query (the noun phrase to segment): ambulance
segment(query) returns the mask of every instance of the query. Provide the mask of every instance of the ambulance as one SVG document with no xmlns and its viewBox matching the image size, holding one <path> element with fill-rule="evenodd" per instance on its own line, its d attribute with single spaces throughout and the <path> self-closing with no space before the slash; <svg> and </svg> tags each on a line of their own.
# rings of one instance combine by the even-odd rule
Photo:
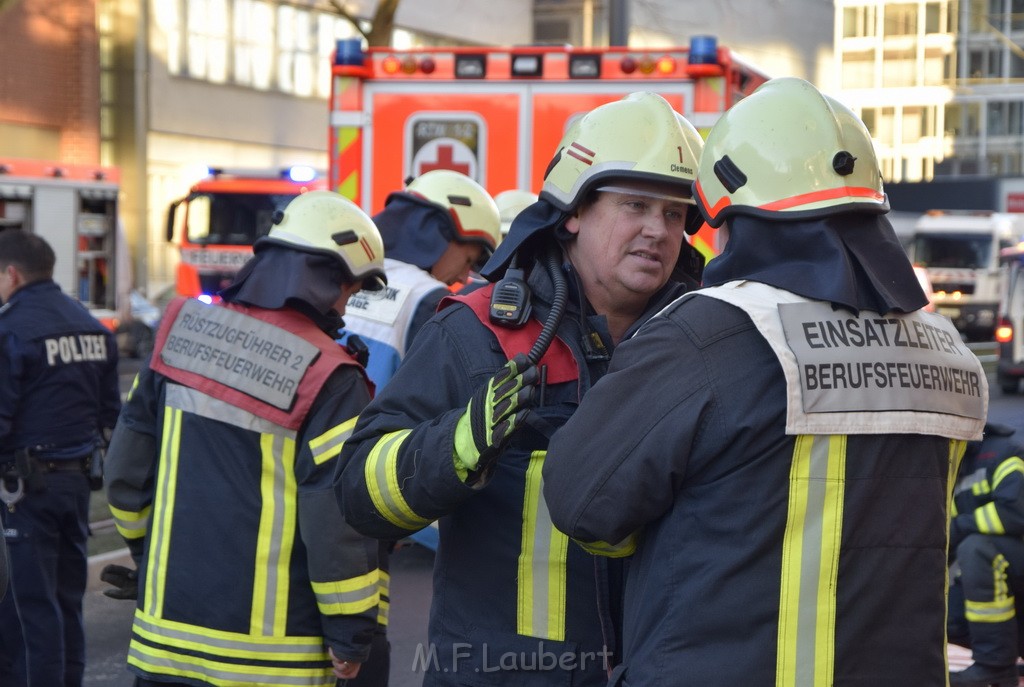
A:
<svg viewBox="0 0 1024 687">
<path fill-rule="evenodd" d="M 465 173 L 480 183 L 494 196 L 511 188 L 538 193 L 549 161 L 568 126 L 587 111 L 637 90 L 657 91 L 705 135 L 722 113 L 770 77 L 712 38 L 695 36 L 689 47 L 655 49 L 579 48 L 560 46 L 426 48 L 399 50 L 375 47 L 364 50 L 359 39 L 339 40 L 333 59 L 329 122 L 329 187 L 352 199 L 371 215 L 381 210 L 389 193 L 402 189 L 406 181 L 432 169 L 451 169 Z M 706 226 L 692 239 L 707 258 L 716 253 L 714 231 Z"/>
<path fill-rule="evenodd" d="M 20 158 L 0 158 L 0 230 L 17 229 L 33 232 L 46 240 L 55 252 L 54 280 L 64 292 L 80 301 L 111 330 L 117 330 L 120 316 L 127 316 L 131 280 L 127 248 L 118 221 L 119 173 L 116 168 Z"/>
<path fill-rule="evenodd" d="M 175 290 L 178 295 L 199 298 L 207 302 L 216 299 L 216 293 L 230 284 L 240 267 L 251 258 L 253 242 L 270 231 L 275 212 L 282 209 L 296 196 L 307 191 L 326 188 L 326 181 L 323 175 L 308 166 L 293 166 L 274 170 L 210 168 L 207 175 L 190 188 L 188 195 L 171 203 L 167 211 L 166 238 L 178 246 L 180 258 L 175 279 Z"/>
</svg>

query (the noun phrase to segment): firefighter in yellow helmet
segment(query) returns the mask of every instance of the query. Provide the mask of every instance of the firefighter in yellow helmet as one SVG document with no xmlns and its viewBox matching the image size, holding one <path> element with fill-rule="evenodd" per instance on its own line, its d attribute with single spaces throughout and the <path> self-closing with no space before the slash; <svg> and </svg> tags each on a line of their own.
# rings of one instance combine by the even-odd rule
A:
<svg viewBox="0 0 1024 687">
<path fill-rule="evenodd" d="M 181 298 L 170 304 L 157 335 L 155 352 L 138 376 L 115 429 L 107 456 L 105 477 L 108 500 L 118 528 L 128 544 L 138 572 L 108 568 L 106 578 L 122 585 L 112 595 L 138 599 L 127 663 L 142 685 L 333 685 L 340 676 L 353 685 L 387 685 L 387 644 L 379 626 L 381 572 L 378 567 L 378 542 L 360 536 L 346 525 L 330 486 L 341 443 L 373 392 L 362 366 L 333 339 L 349 298 L 359 290 L 384 288 L 383 242 L 371 219 L 350 201 L 330 191 L 311 191 L 292 200 L 277 217 L 271 232 L 254 244 L 255 254 L 215 306 Z"/>
<path fill-rule="evenodd" d="M 529 191 L 518 189 L 510 189 L 497 194 L 494 199 L 498 208 L 501 222 L 501 233 L 503 237 L 508 234 L 513 220 L 519 213 L 538 200 L 537 194 Z"/>
<path fill-rule="evenodd" d="M 773 79 L 727 111 L 709 133 L 693 187 L 699 209 L 711 226 L 729 226 L 728 244 L 706 268 L 702 288 L 671 303 L 617 350 L 610 369 L 551 442 L 542 477 L 553 524 L 594 552 L 629 553 L 624 601 L 623 658 L 611 684 L 683 687 L 712 685 L 849 685 L 942 687 L 946 684 L 945 607 L 947 501 L 965 442 L 980 435 L 987 409 L 986 375 L 946 318 L 920 311 L 927 302 L 885 214 L 888 210 L 869 133 L 850 110 L 802 79 Z"/>
<path fill-rule="evenodd" d="M 653 314 L 695 282 L 693 253 L 684 237 L 697 213 L 690 191 L 702 142 L 694 128 L 679 119 L 667 101 L 654 93 L 637 93 L 591 110 L 570 128 L 554 153 L 538 201 L 522 211 L 482 273 L 495 284 L 446 300 L 437 315 L 422 328 L 397 374 L 364 412 L 342 454 L 344 469 L 336 486 L 349 522 L 363 533 L 385 539 L 407 536 L 437 522 L 439 539 L 428 641 L 437 658 L 425 667 L 424 685 L 457 685 L 466 677 L 494 673 L 493 684 L 604 685 L 615 658 L 621 579 L 620 563 L 593 556 L 551 527 L 539 480 L 549 435 L 571 415 L 581 396 L 605 373 L 612 350 Z"/>
<path fill-rule="evenodd" d="M 404 190 L 390 194 L 383 210 L 373 217 L 384 239 L 389 286 L 385 297 L 377 299 L 357 298 L 351 303 L 347 326 L 338 341 L 345 342 L 350 334 L 356 334 L 367 344 L 370 354 L 367 372 L 380 390 L 394 373 L 423 323 L 433 315 L 440 300 L 451 293 L 450 288 L 467 282 L 471 272 L 485 262 L 501 239 L 499 214 L 493 199 L 482 186 L 466 175 L 450 170 L 433 170 L 413 179 Z"/>
</svg>

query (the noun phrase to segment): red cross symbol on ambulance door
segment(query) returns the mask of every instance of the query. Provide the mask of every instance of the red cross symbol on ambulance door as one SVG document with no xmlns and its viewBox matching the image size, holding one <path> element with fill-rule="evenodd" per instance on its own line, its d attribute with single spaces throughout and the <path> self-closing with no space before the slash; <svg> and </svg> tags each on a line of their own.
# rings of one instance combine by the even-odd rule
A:
<svg viewBox="0 0 1024 687">
<path fill-rule="evenodd" d="M 437 158 L 435 162 L 422 162 L 420 166 L 422 173 L 439 169 L 444 169 L 456 171 L 464 174 L 469 175 L 471 171 L 469 164 L 459 163 L 455 162 L 453 146 L 445 144 L 437 145 Z"/>
</svg>

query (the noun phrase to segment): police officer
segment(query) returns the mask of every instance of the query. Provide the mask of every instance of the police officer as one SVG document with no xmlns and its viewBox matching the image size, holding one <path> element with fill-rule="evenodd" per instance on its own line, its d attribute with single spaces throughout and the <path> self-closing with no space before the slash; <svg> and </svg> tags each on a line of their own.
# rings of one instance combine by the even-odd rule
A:
<svg viewBox="0 0 1024 687">
<path fill-rule="evenodd" d="M 1022 620 L 1016 611 L 1016 599 L 1024 590 L 1024 450 L 1013 427 L 986 422 L 983 441 L 970 444 L 961 467 L 955 492 L 950 533 L 950 554 L 955 560 L 958 573 L 950 590 L 949 625 L 949 642 L 971 647 L 974 663 L 967 668 L 950 674 L 950 684 L 959 687 L 1014 686 L 1018 684 L 1017 659 L 1022 653 L 1020 628 Z"/>
<path fill-rule="evenodd" d="M 441 299 L 450 294 L 450 288 L 467 282 L 472 269 L 486 261 L 500 240 L 500 220 L 495 202 L 483 187 L 466 175 L 450 170 L 432 170 L 412 180 L 404 190 L 389 195 L 384 209 L 373 218 L 384 240 L 389 283 L 385 295 L 377 298 L 356 297 L 350 304 L 342 343 L 352 333 L 357 334 L 369 348 L 368 374 L 380 391 L 391 378 L 423 323 L 433 315 Z"/>
<path fill-rule="evenodd" d="M 554 155 L 537 203 L 521 213 L 482 273 L 496 283 L 444 302 L 439 313 L 423 326 L 398 372 L 362 415 L 341 456 L 344 469 L 337 484 L 347 519 L 361 532 L 384 539 L 399 538 L 438 520 L 439 535 L 429 627 L 430 657 L 421 663 L 425 684 L 604 685 L 614 652 L 619 604 L 619 566 L 589 554 L 552 528 L 539 488 L 548 436 L 572 414 L 580 398 L 604 372 L 613 346 L 684 290 L 682 264 L 692 271 L 695 252 L 683 238 L 696 213 L 689 189 L 702 144 L 699 134 L 656 93 L 636 93 L 588 112 L 567 132 Z"/>
<path fill-rule="evenodd" d="M 82 684 L 85 652 L 82 600 L 87 584 L 87 546 L 91 460 L 116 421 L 120 406 L 116 340 L 81 304 L 61 292 L 52 278 L 56 254 L 43 238 L 21 230 L 0 231 L 0 416 L 0 510 L 10 555 L 12 590 L 0 608 L 0 684 L 74 687 Z"/>
<path fill-rule="evenodd" d="M 869 132 L 850 110 L 801 79 L 773 79 L 722 115 L 707 138 L 693 190 L 700 210 L 711 226 L 728 225 L 728 244 L 705 270 L 704 287 L 668 306 L 617 349 L 608 374 L 599 381 L 551 442 L 544 468 L 544 494 L 555 526 L 597 552 L 610 545 L 633 553 L 626 570 L 624 657 L 611 684 L 684 687 L 710 685 L 850 685 L 938 687 L 946 684 L 945 628 L 946 532 L 951 481 L 967 441 L 981 436 L 988 396 L 984 371 L 947 319 L 919 311 L 927 302 L 885 214 L 888 209 Z"/>
<path fill-rule="evenodd" d="M 387 681 L 387 645 L 378 625 L 380 572 L 377 563 L 377 542 L 360 537 L 345 525 L 330 485 L 339 449 L 373 391 L 360 364 L 333 340 L 349 297 L 361 288 L 384 288 L 383 244 L 370 218 L 347 199 L 330 191 L 312 191 L 291 200 L 267 236 L 254 243 L 254 254 L 215 307 L 182 298 L 170 304 L 157 335 L 155 352 L 136 380 L 110 444 L 106 482 L 110 507 L 138 568 L 138 599 L 127 663 L 142 685 L 327 685 L 342 677 L 354 685 L 384 686 Z"/>
</svg>

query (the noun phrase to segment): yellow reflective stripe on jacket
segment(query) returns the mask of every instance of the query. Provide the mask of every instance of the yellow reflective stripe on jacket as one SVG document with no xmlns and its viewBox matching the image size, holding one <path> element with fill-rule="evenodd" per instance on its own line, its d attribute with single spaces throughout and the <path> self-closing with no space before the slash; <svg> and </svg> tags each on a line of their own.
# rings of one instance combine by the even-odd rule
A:
<svg viewBox="0 0 1024 687">
<path fill-rule="evenodd" d="M 974 517 L 976 526 L 979 532 L 983 534 L 989 534 L 1000 535 L 1005 534 L 1005 530 L 1000 518 L 994 502 L 990 502 L 974 510 Z"/>
<path fill-rule="evenodd" d="M 388 572 L 381 570 L 378 585 L 379 600 L 377 622 L 383 626 L 388 626 L 389 613 L 390 603 L 389 605 L 390 576 Z"/>
<path fill-rule="evenodd" d="M 364 476 L 371 499 L 378 513 L 391 523 L 404 529 L 416 531 L 430 524 L 431 520 L 421 517 L 412 511 L 401 492 L 398 481 L 397 470 L 398 454 L 404 441 L 412 431 L 407 429 L 386 434 L 378 441 L 369 454 L 364 469 Z"/>
<path fill-rule="evenodd" d="M 165 643 L 190 651 L 200 651 L 224 657 L 249 660 L 295 661 L 300 662 L 327 660 L 326 649 L 321 636 L 261 636 L 213 629 L 156 617 L 137 609 L 133 623 L 133 631 L 141 637 L 154 644 Z"/>
<path fill-rule="evenodd" d="M 296 523 L 297 488 L 294 471 L 295 457 L 295 441 L 291 438 L 262 433 L 260 439 L 262 460 L 261 477 L 261 511 L 254 568 L 253 599 L 250 620 L 251 631 L 255 634 L 284 635 L 287 616 L 290 579 L 289 568 L 294 542 Z"/>
<path fill-rule="evenodd" d="M 965 611 L 966 619 L 971 622 L 996 623 L 1013 620 L 1015 616 L 1015 598 L 1011 595 L 1007 577 L 1008 563 L 1002 554 L 997 554 L 992 561 L 993 591 L 993 601 L 979 601 L 967 599 L 965 603 Z"/>
<path fill-rule="evenodd" d="M 361 613 L 377 605 L 379 598 L 379 589 L 380 571 L 376 569 L 354 578 L 330 582 L 312 582 L 311 584 L 320 612 L 326 615 L 353 615 Z"/>
<path fill-rule="evenodd" d="M 141 510 L 137 512 L 128 511 L 120 509 L 108 504 L 109 509 L 115 521 L 115 525 L 121 536 L 127 540 L 138 539 L 144 537 L 149 523 L 152 510 L 152 505 L 147 505 Z"/>
<path fill-rule="evenodd" d="M 583 549 L 592 554 L 597 555 L 614 558 L 626 557 L 635 553 L 637 547 L 638 537 L 636 533 L 628 536 L 620 542 L 616 544 L 598 541 L 594 542 L 584 542 L 575 540 Z"/>
<path fill-rule="evenodd" d="M 242 685 L 265 686 L 295 685 L 313 687 L 333 687 L 335 683 L 321 637 L 260 637 L 208 629 L 150 616 L 141 611 L 136 611 L 127 663 L 152 673 L 193 678 L 209 684 L 238 687 Z"/>
<path fill-rule="evenodd" d="M 356 416 L 334 427 L 317 437 L 309 441 L 309 445 L 315 464 L 319 465 L 340 454 L 345 442 L 351 435 L 358 418 Z"/>
<path fill-rule="evenodd" d="M 833 684 L 835 631 L 836 587 L 841 539 L 845 482 L 846 437 L 842 435 L 802 436 L 796 438 L 790 476 L 787 522 L 783 545 L 776 681 L 777 687 L 827 687 Z"/>
<path fill-rule="evenodd" d="M 1014 456 L 1003 461 L 996 469 L 992 481 L 992 488 L 993 490 L 1009 475 L 1014 472 L 1024 474 L 1024 461 L 1019 457 Z"/>
<path fill-rule="evenodd" d="M 542 469 L 546 451 L 534 451 L 531 455 L 526 477 L 523 513 L 522 546 L 518 563 L 517 613 L 517 633 L 524 635 L 562 641 L 565 636 L 566 592 L 566 573 L 568 546 L 568 537 L 553 526 L 546 503 L 542 496 Z"/>
<path fill-rule="evenodd" d="M 156 481 L 158 487 L 154 492 L 153 515 L 153 525 L 151 529 L 151 539 L 148 553 L 144 608 L 147 613 L 154 616 L 162 615 L 163 603 L 171 529 L 174 513 L 181 432 L 182 410 L 165 405 L 165 414 L 163 420 L 161 454 Z"/>
<path fill-rule="evenodd" d="M 982 496 L 991 493 L 992 490 L 989 483 L 988 479 L 983 479 L 971 485 L 971 491 L 973 496 Z"/>
</svg>

